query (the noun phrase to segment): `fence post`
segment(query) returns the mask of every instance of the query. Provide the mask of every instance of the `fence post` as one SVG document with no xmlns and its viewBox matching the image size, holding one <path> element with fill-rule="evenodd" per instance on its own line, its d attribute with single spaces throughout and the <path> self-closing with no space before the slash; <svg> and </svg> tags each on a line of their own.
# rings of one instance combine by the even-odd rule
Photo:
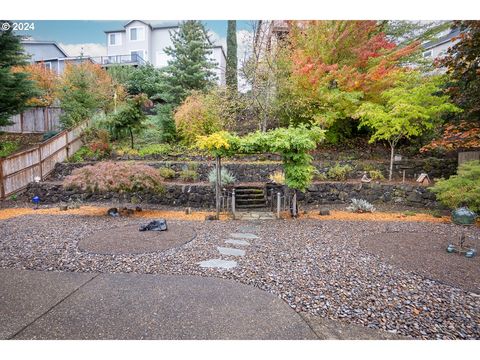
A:
<svg viewBox="0 0 480 360">
<path fill-rule="evenodd" d="M 231 204 L 232 208 L 233 217 L 234 221 L 236 217 L 236 206 L 235 204 L 236 200 L 235 193 L 235 189 L 233 189 L 232 192 L 232 200 Z"/>
<path fill-rule="evenodd" d="M 42 160 L 41 151 L 41 146 L 39 145 L 37 149 L 38 153 L 39 163 L 40 177 L 42 181 L 44 180 L 43 177 Z"/>
<path fill-rule="evenodd" d="M 69 138 L 68 134 L 69 132 L 70 131 L 66 130 L 65 136 L 66 146 L 65 144 L 66 148 L 66 158 L 68 159 L 70 155 L 68 154 L 70 153 Z"/>
<path fill-rule="evenodd" d="M 4 181 L 3 170 L 3 161 L 4 160 L 0 159 L 0 199 L 4 199 L 5 197 Z"/>
<path fill-rule="evenodd" d="M 46 132 L 50 131 L 49 126 L 49 125 L 48 107 L 43 107 L 43 116 L 44 122 L 43 120 L 44 126 L 44 131 Z"/>
<path fill-rule="evenodd" d="M 20 114 L 20 133 L 22 133 L 23 135 L 24 129 L 24 114 L 22 111 Z"/>
<path fill-rule="evenodd" d="M 280 215 L 281 201 L 281 193 L 279 192 L 277 192 L 277 219 L 280 219 Z"/>
</svg>

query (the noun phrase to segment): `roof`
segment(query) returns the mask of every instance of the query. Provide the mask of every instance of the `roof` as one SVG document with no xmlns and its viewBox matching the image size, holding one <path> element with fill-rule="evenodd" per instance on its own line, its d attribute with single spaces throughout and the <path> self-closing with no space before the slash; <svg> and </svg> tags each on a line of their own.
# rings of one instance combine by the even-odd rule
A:
<svg viewBox="0 0 480 360">
<path fill-rule="evenodd" d="M 437 39 L 432 40 L 424 44 L 422 44 L 422 47 L 426 50 L 430 49 L 445 43 L 453 41 L 452 40 L 452 39 L 460 34 L 460 30 L 458 28 L 454 28 L 456 29 L 453 29 L 447 34 Z"/>
<path fill-rule="evenodd" d="M 62 57 L 45 59 L 39 60 L 35 62 L 42 62 L 59 61 L 80 60 L 88 60 L 92 62 L 94 62 L 91 58 L 90 56 L 73 56 L 69 57 Z"/>
<path fill-rule="evenodd" d="M 108 30 L 103 32 L 106 33 L 125 32 L 125 28 L 130 24 L 133 22 L 137 21 L 142 23 L 146 25 L 151 29 L 153 30 L 170 29 L 178 28 L 179 27 L 178 22 L 174 22 L 176 23 L 171 25 L 166 25 L 163 23 L 158 23 L 156 24 L 151 22 L 140 20 L 131 20 L 125 24 L 123 29 L 115 30 Z"/>
<path fill-rule="evenodd" d="M 48 41 L 30 40 L 23 40 L 22 39 L 21 44 L 26 44 L 45 45 L 53 45 L 58 48 L 59 51 L 66 57 L 68 57 L 68 55 L 56 42 L 52 41 Z"/>
</svg>

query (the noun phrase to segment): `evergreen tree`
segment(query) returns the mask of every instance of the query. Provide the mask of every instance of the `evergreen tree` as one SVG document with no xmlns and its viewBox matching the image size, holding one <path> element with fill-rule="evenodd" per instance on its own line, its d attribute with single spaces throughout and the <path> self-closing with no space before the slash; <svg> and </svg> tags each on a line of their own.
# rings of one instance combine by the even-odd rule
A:
<svg viewBox="0 0 480 360">
<path fill-rule="evenodd" d="M 171 57 L 165 70 L 165 91 L 168 95 L 168 101 L 175 105 L 180 104 L 189 94 L 193 90 L 207 90 L 213 83 L 216 78 L 215 74 L 213 70 L 216 65 L 210 58 L 212 52 L 210 42 L 204 25 L 200 21 L 190 20 L 182 23 L 179 28 L 178 32 L 171 32 L 171 39 L 174 45 L 165 49 L 165 53 Z"/>
<path fill-rule="evenodd" d="M 6 31 L 0 30 L 0 126 L 12 124 L 8 118 L 23 111 L 27 106 L 27 101 L 38 94 L 38 92 L 33 81 L 29 80 L 29 74 L 24 72 L 13 72 L 12 68 L 18 66 L 26 65 L 26 56 L 23 51 L 23 48 L 20 42 L 20 37 L 13 34 L 12 29 Z"/>
<path fill-rule="evenodd" d="M 237 70 L 237 49 L 236 26 L 236 20 L 228 20 L 227 41 L 227 48 L 226 71 L 226 83 L 228 88 L 232 93 L 236 93 L 238 91 Z"/>
</svg>

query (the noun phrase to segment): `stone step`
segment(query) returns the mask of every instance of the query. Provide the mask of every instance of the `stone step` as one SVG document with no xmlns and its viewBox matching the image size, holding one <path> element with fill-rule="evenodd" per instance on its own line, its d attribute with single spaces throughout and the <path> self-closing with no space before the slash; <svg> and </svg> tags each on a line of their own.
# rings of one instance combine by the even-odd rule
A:
<svg viewBox="0 0 480 360">
<path fill-rule="evenodd" d="M 257 189 L 262 190 L 265 188 L 262 186 L 255 185 L 251 184 L 253 185 L 239 185 L 235 186 L 235 189 L 243 190 L 248 189 Z"/>
<path fill-rule="evenodd" d="M 265 197 L 266 196 L 262 193 L 253 193 L 249 194 L 243 193 L 239 193 L 241 194 L 235 194 L 236 199 L 238 199 L 238 200 L 247 198 L 248 199 L 255 199 L 259 198 L 264 199 Z"/>
<path fill-rule="evenodd" d="M 234 248 L 221 247 L 217 247 L 217 249 L 220 253 L 220 254 L 228 256 L 245 256 L 245 250 L 238 249 Z"/>
<path fill-rule="evenodd" d="M 242 199 L 236 199 L 236 204 L 238 205 L 242 205 L 242 204 L 246 205 L 253 204 L 265 204 L 265 199 L 261 198 L 244 198 Z"/>
<path fill-rule="evenodd" d="M 235 189 L 235 194 L 262 194 L 263 196 L 264 192 L 263 189 Z"/>
<path fill-rule="evenodd" d="M 229 269 L 233 268 L 237 266 L 237 262 L 232 260 L 214 259 L 210 259 L 197 263 L 203 268 L 214 268 L 225 269 Z"/>
<path fill-rule="evenodd" d="M 249 205 L 237 205 L 237 209 L 261 209 L 266 207 L 266 205 L 264 204 L 251 204 Z"/>
</svg>

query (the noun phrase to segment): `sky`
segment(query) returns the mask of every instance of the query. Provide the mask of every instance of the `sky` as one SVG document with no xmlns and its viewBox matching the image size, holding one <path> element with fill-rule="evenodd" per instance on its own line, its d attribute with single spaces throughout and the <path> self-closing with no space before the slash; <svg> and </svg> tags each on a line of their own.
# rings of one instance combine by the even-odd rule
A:
<svg viewBox="0 0 480 360">
<path fill-rule="evenodd" d="M 111 30 L 122 29 L 128 20 L 88 21 L 78 20 L 13 20 L 16 22 L 23 22 L 34 23 L 34 30 L 26 31 L 18 31 L 17 34 L 29 36 L 35 40 L 54 41 L 58 43 L 66 51 L 69 56 L 78 56 L 83 49 L 84 55 L 95 56 L 106 55 L 106 41 L 105 30 Z M 226 49 L 227 20 L 208 20 L 203 22 L 211 34 L 211 38 L 215 43 L 223 45 Z M 242 39 L 246 32 L 251 31 L 251 21 L 247 21 L 237 20 L 237 33 Z M 152 20 L 151 23 L 166 25 L 171 25 L 179 21 L 156 20 Z"/>
</svg>

